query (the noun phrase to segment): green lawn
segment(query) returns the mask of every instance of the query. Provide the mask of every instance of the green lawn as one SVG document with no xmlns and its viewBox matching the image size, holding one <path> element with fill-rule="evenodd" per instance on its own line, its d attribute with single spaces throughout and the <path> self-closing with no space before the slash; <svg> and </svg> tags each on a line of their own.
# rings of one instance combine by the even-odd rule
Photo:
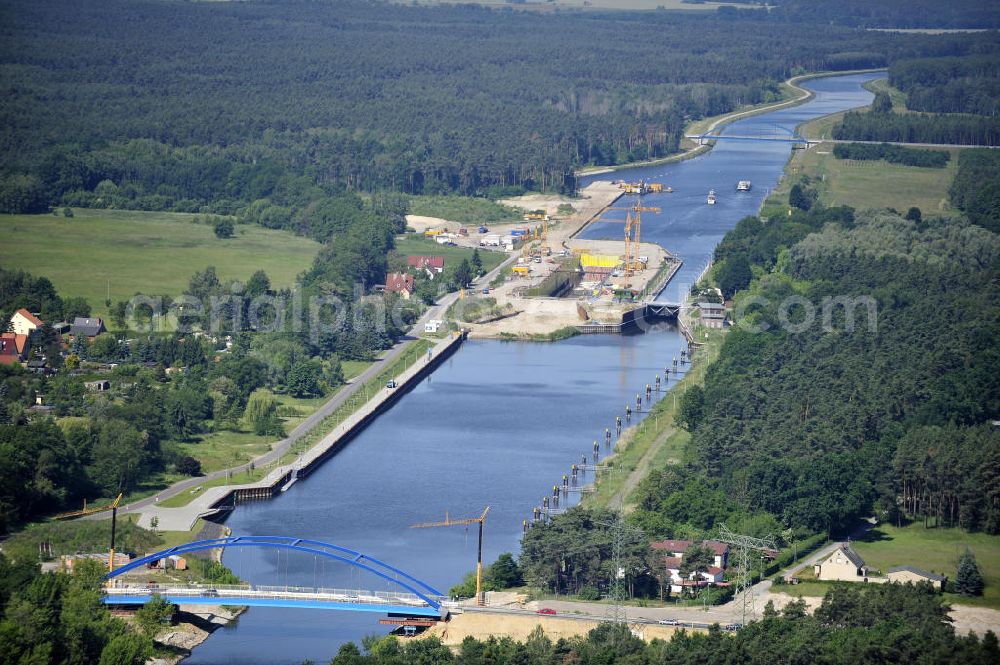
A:
<svg viewBox="0 0 1000 665">
<path fill-rule="evenodd" d="M 970 533 L 960 529 L 933 528 L 925 529 L 920 522 L 901 528 L 883 525 L 874 530 L 863 540 L 853 543 L 854 548 L 871 568 L 878 569 L 885 573 L 891 566 L 910 565 L 945 575 L 954 581 L 958 556 L 968 547 L 975 555 L 985 582 L 984 595 L 980 598 L 970 598 L 946 593 L 947 600 L 952 603 L 985 606 L 1000 609 L 1000 536 L 992 536 L 980 533 Z"/>
<path fill-rule="evenodd" d="M 240 465 L 269 451 L 278 438 L 273 436 L 259 436 L 247 430 L 236 431 L 225 430 L 209 433 L 191 441 L 178 444 L 181 450 L 186 454 L 196 458 L 202 463 L 202 472 L 207 473 Z M 336 390 L 321 396 L 310 398 L 295 398 L 286 394 L 279 394 L 275 396 L 280 406 L 294 410 L 297 415 L 282 415 L 286 433 L 289 433 L 336 394 Z M 366 368 L 371 363 L 360 362 L 351 364 L 357 366 L 356 371 L 350 377 Z"/>
<path fill-rule="evenodd" d="M 822 145 L 809 151 L 804 160 L 807 169 L 812 167 L 822 180 L 820 187 L 821 201 L 827 205 L 851 205 L 858 208 L 892 207 L 902 212 L 913 206 L 917 206 L 925 213 L 949 213 L 948 190 L 957 171 L 958 150 L 951 150 L 952 158 L 944 169 L 905 166 L 879 161 L 861 161 L 836 159 L 832 154 L 826 155 L 818 153 L 833 149 Z"/>
<path fill-rule="evenodd" d="M 454 247 L 442 245 L 421 235 L 408 234 L 396 239 L 396 247 L 395 252 L 404 257 L 426 255 L 440 256 L 444 257 L 446 267 L 459 263 L 464 259 L 470 260 L 475 250 L 464 247 Z M 504 261 L 507 257 L 506 253 L 484 250 L 479 251 L 484 270 L 488 272 Z"/>
<path fill-rule="evenodd" d="M 797 180 L 796 175 L 803 174 L 820 179 L 815 185 L 819 189 L 821 203 L 828 206 L 849 205 L 859 209 L 891 207 L 903 212 L 914 206 L 919 207 L 924 214 L 955 214 L 948 203 L 948 190 L 956 174 L 959 149 L 950 149 L 951 159 L 944 169 L 903 166 L 882 161 L 840 160 L 832 156 L 833 144 L 821 144 L 805 150 L 796 150 L 786 169 L 787 176 L 767 201 L 765 215 L 775 214 L 787 209 L 787 192 Z M 810 138 L 829 138 L 835 125 L 841 121 L 844 112 L 818 118 L 799 127 L 800 133 Z M 906 112 L 904 94 L 888 86 L 887 79 L 878 79 L 865 85 L 869 90 L 889 92 L 896 111 Z"/>
<path fill-rule="evenodd" d="M 179 295 L 187 285 L 192 273 L 214 265 L 221 279 L 246 279 L 257 269 L 264 269 L 275 288 L 293 285 L 297 275 L 308 268 L 320 247 L 318 243 L 286 232 L 245 225 L 237 225 L 234 239 L 217 240 L 210 225 L 193 223 L 194 214 L 75 209 L 73 218 L 49 215 L 0 215 L 0 227 L 5 239 L 0 245 L 0 265 L 6 268 L 19 268 L 50 279 L 62 296 L 81 296 L 87 298 L 97 316 L 107 316 L 104 302 L 110 290 L 111 300 L 126 299 L 137 293 Z"/>
<path fill-rule="evenodd" d="M 201 464 L 203 473 L 209 473 L 241 464 L 257 457 L 269 451 L 276 438 L 271 436 L 263 437 L 248 431 L 235 432 L 226 430 L 215 432 L 205 435 L 198 440 L 178 444 L 179 448 L 186 454 L 198 459 Z"/>
<path fill-rule="evenodd" d="M 903 213 L 913 206 L 919 207 L 924 214 L 956 214 L 948 202 L 948 190 L 956 174 L 959 149 L 948 150 L 953 155 L 947 166 L 941 169 L 904 166 L 880 161 L 840 160 L 834 157 L 832 144 L 820 144 L 807 150 L 796 150 L 785 171 L 787 176 L 768 198 L 762 211 L 764 217 L 787 212 L 788 191 L 801 175 L 808 175 L 819 192 L 819 200 L 824 206 L 849 205 L 858 209 L 891 207 Z"/>
<path fill-rule="evenodd" d="M 877 571 L 884 575 L 890 567 L 908 565 L 945 575 L 954 582 L 958 557 L 968 546 L 975 555 L 985 582 L 984 594 L 980 597 L 969 597 L 948 593 L 942 594 L 948 603 L 1000 609 L 1000 536 L 992 536 L 980 533 L 970 533 L 960 529 L 933 528 L 925 529 L 920 522 L 901 528 L 881 524 L 863 539 L 852 543 L 853 548 L 865 561 L 871 571 Z M 821 597 L 835 584 L 847 584 L 815 581 L 812 568 L 806 568 L 797 576 L 804 581 L 798 585 L 773 586 L 773 591 L 795 595 Z"/>
<path fill-rule="evenodd" d="M 473 197 L 433 195 L 435 196 L 413 196 L 409 198 L 410 204 L 410 213 L 415 215 L 435 217 L 465 224 L 477 224 L 485 222 L 520 221 L 523 217 L 523 213 L 520 209 L 502 205 L 488 199 Z"/>
</svg>

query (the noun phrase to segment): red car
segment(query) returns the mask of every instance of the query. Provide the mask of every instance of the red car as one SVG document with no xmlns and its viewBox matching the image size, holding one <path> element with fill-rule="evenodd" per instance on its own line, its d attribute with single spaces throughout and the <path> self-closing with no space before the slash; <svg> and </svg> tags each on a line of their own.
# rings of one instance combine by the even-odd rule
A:
<svg viewBox="0 0 1000 665">
<path fill-rule="evenodd" d="M 541 608 L 535 611 L 537 614 L 550 615 L 556 615 L 557 613 L 555 609 L 549 608 Z"/>
</svg>

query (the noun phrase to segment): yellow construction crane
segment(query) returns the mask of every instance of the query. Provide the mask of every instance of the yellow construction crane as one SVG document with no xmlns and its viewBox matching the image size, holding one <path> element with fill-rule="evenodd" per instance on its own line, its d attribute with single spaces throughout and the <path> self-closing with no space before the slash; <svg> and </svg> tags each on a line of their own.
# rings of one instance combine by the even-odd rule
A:
<svg viewBox="0 0 1000 665">
<path fill-rule="evenodd" d="M 641 212 L 661 212 L 661 208 L 657 207 L 643 207 L 641 203 L 641 195 L 632 210 L 636 214 L 631 224 L 635 227 L 634 237 L 631 244 L 632 256 L 628 256 L 628 228 L 626 228 L 626 258 L 625 273 L 626 277 L 630 277 L 636 271 L 641 269 L 639 260 L 640 252 Z"/>
<path fill-rule="evenodd" d="M 491 506 L 486 506 L 481 515 L 477 517 L 458 519 L 451 519 L 446 512 L 445 520 L 438 522 L 432 522 L 413 524 L 410 528 L 426 528 L 470 525 L 468 524 L 478 523 L 478 546 L 476 580 L 476 596 L 478 605 L 484 605 L 484 599 L 482 593 L 482 565 L 483 535 L 484 523 Z"/>
<path fill-rule="evenodd" d="M 630 279 L 640 267 L 639 257 L 641 237 L 641 212 L 662 212 L 659 207 L 643 207 L 640 194 L 635 205 L 624 208 L 610 208 L 618 210 L 627 210 L 624 238 L 625 244 L 624 270 L 625 284 L 626 289 L 630 286 Z"/>
<path fill-rule="evenodd" d="M 109 573 L 113 572 L 114 568 L 115 543 L 116 531 L 116 525 L 117 509 L 123 495 L 121 492 L 116 498 L 111 505 L 112 516 L 111 527 L 111 536 L 108 569 Z"/>
</svg>

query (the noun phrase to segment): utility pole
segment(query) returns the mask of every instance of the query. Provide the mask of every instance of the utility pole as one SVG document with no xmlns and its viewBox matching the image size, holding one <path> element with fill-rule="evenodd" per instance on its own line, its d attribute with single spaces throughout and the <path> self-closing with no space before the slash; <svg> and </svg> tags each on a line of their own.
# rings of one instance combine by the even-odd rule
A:
<svg viewBox="0 0 1000 665">
<path fill-rule="evenodd" d="M 758 538 L 732 532 L 724 523 L 720 523 L 717 538 L 720 541 L 730 545 L 738 562 L 738 570 L 736 580 L 736 596 L 741 598 L 742 606 L 742 621 L 743 625 L 756 619 L 756 612 L 755 601 L 752 589 L 753 579 L 751 568 L 751 558 L 753 553 L 759 553 L 762 560 L 764 551 L 776 551 L 777 547 L 772 537 Z"/>
<path fill-rule="evenodd" d="M 624 499 L 624 491 L 619 498 L 614 517 L 611 521 L 600 523 L 610 529 L 612 540 L 612 574 L 609 586 L 609 596 L 611 604 L 606 615 L 606 621 L 619 625 L 627 625 L 627 618 L 624 602 L 627 598 L 625 583 L 624 549 L 627 545 L 640 539 L 642 535 L 642 530 L 625 522 L 623 509 Z M 620 473 L 619 467 L 614 467 L 612 473 Z"/>
</svg>

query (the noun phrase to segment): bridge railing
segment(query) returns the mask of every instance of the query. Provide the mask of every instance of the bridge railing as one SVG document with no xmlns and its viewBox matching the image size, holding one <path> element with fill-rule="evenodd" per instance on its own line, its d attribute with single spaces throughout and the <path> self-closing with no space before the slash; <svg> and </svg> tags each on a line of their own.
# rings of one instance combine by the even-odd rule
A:
<svg viewBox="0 0 1000 665">
<path fill-rule="evenodd" d="M 147 596 L 155 593 L 163 595 L 201 597 L 205 596 L 232 597 L 248 597 L 322 600 L 376 605 L 387 604 L 404 604 L 423 607 L 428 606 L 427 602 L 415 594 L 351 589 L 244 584 L 238 585 L 190 585 L 144 585 L 118 586 L 105 589 L 106 595 L 119 596 Z"/>
</svg>

